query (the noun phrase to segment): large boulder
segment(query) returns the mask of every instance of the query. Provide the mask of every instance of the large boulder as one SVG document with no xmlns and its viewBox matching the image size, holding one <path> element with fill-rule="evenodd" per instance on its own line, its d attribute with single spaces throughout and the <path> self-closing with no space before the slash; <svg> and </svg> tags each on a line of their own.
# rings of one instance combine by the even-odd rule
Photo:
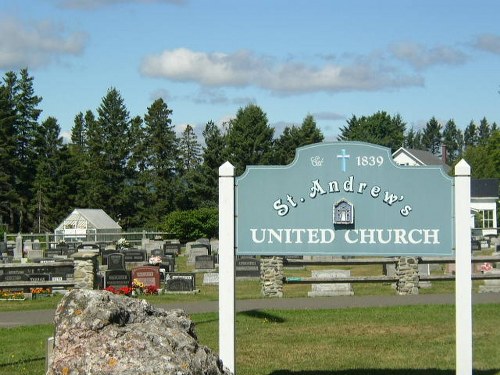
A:
<svg viewBox="0 0 500 375">
<path fill-rule="evenodd" d="M 56 328 L 53 354 L 49 361 L 49 368 L 47 374 L 132 374 L 136 375 L 159 374 L 185 375 L 192 374 L 209 375 L 230 374 L 229 370 L 223 368 L 221 360 L 208 348 L 198 344 L 194 324 L 182 310 L 166 310 L 154 307 L 145 301 L 101 291 L 75 289 L 64 296 L 56 310 L 55 319 Z"/>
</svg>

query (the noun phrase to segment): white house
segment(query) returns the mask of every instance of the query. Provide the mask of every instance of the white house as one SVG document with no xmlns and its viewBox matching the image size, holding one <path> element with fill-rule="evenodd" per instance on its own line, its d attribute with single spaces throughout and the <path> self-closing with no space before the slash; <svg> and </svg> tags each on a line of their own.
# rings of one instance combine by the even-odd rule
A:
<svg viewBox="0 0 500 375">
<path fill-rule="evenodd" d="M 499 179 L 471 179 L 471 228 L 480 229 L 483 236 L 491 235 L 496 236 L 498 227 L 497 218 L 497 202 L 499 198 L 498 192 L 499 183 Z M 437 165 L 442 167 L 445 173 L 449 172 L 450 168 L 443 159 L 427 151 L 411 149 L 401 147 L 393 153 L 393 158 L 396 163 L 400 165 L 414 166 Z"/>
</svg>

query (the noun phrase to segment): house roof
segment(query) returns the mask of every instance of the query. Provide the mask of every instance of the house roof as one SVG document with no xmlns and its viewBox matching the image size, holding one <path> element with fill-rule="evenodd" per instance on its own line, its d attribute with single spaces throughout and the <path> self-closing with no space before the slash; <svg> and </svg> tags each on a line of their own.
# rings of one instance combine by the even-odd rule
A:
<svg viewBox="0 0 500 375">
<path fill-rule="evenodd" d="M 471 196 L 477 198 L 487 198 L 485 197 L 494 198 L 498 198 L 499 194 L 499 179 L 471 179 Z"/>
<path fill-rule="evenodd" d="M 69 222 L 82 223 L 83 220 L 88 222 L 93 228 L 100 229 L 121 229 L 121 226 L 116 222 L 105 212 L 101 209 L 85 209 L 77 208 L 64 220 L 58 228 L 59 229 L 63 228 L 65 222 Z M 86 227 L 88 225 L 82 224 Z"/>
<path fill-rule="evenodd" d="M 426 166 L 432 165 L 436 165 L 441 166 L 447 173 L 451 168 L 446 164 L 445 164 L 441 158 L 435 155 L 428 151 L 421 150 L 415 149 L 408 149 L 401 147 L 392 154 L 393 158 L 395 158 L 399 155 L 404 153 L 405 154 L 416 162 L 416 164 Z"/>
</svg>

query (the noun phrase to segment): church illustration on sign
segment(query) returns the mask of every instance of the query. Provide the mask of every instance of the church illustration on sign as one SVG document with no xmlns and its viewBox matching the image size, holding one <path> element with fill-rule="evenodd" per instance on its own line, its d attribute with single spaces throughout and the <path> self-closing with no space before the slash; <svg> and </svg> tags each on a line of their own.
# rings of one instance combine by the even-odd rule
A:
<svg viewBox="0 0 500 375">
<path fill-rule="evenodd" d="M 352 204 L 345 199 L 341 199 L 341 200 L 334 204 L 333 211 L 333 223 L 337 225 L 349 225 L 354 223 L 354 208 Z"/>
</svg>

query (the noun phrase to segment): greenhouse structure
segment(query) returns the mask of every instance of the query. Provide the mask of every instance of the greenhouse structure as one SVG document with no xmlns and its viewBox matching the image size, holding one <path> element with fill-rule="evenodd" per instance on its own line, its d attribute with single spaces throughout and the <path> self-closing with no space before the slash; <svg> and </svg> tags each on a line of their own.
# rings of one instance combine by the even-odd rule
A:
<svg viewBox="0 0 500 375">
<path fill-rule="evenodd" d="M 83 242 L 87 241 L 102 242 L 109 242 L 118 240 L 121 236 L 122 230 L 121 226 L 116 222 L 105 212 L 101 209 L 83 209 L 77 208 L 56 228 L 54 233 L 56 242 Z"/>
</svg>

